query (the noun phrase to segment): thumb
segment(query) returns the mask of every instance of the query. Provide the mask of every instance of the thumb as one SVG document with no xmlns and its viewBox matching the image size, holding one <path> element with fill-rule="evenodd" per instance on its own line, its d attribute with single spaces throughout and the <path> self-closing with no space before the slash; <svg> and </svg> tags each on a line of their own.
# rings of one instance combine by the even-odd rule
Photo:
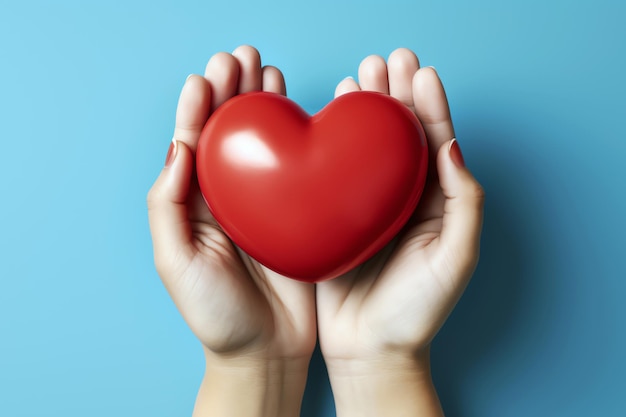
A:
<svg viewBox="0 0 626 417">
<path fill-rule="evenodd" d="M 155 264 L 160 276 L 167 275 L 177 269 L 176 261 L 180 261 L 191 257 L 191 227 L 189 222 L 186 203 L 189 192 L 190 183 L 193 166 L 193 157 L 191 151 L 186 144 L 180 141 L 173 140 L 170 145 L 165 165 L 157 179 L 148 193 L 147 200 L 149 221 L 153 243 Z"/>
<path fill-rule="evenodd" d="M 475 267 L 478 259 L 483 216 L 484 196 L 484 190 L 466 167 L 457 140 L 453 139 L 441 145 L 437 158 L 437 165 L 440 185 L 445 197 L 443 223 L 439 242 L 447 249 L 450 261 L 461 271 L 465 273 L 471 273 Z"/>
</svg>

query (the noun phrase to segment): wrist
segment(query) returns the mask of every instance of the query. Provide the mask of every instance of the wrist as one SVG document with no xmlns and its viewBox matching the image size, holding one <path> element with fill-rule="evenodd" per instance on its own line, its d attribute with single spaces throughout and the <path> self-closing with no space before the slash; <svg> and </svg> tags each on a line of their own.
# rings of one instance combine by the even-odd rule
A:
<svg viewBox="0 0 626 417">
<path fill-rule="evenodd" d="M 417 355 L 397 353 L 392 353 L 364 358 L 334 358 L 326 361 L 333 392 L 338 417 L 347 417 L 358 416 L 363 417 L 384 415 L 389 417 L 404 416 L 444 416 L 431 376 L 429 348 Z"/>
<path fill-rule="evenodd" d="M 237 357 L 222 356 L 207 352 L 205 374 L 198 395 L 193 415 L 195 417 L 226 416 L 239 417 L 292 417 L 299 416 L 308 370 L 309 358 L 275 358 L 271 359 L 241 356 Z"/>
</svg>

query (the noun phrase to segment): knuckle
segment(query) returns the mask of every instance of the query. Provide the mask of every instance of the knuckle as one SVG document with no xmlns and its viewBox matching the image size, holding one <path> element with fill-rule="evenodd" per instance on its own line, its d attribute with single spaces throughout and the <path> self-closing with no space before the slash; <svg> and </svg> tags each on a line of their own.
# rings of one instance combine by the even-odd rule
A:
<svg viewBox="0 0 626 417">
<path fill-rule="evenodd" d="M 163 257 L 164 256 L 159 256 L 155 253 L 154 259 L 154 263 L 157 274 L 161 277 L 167 276 L 169 274 L 170 270 L 170 262 Z"/>
<path fill-rule="evenodd" d="M 155 186 L 151 187 L 146 196 L 146 200 L 147 206 L 149 210 L 155 207 L 157 201 L 159 197 L 158 194 L 158 190 L 157 190 Z"/>
<path fill-rule="evenodd" d="M 449 248 L 446 258 L 447 260 L 447 267 L 451 276 L 458 275 L 467 279 L 472 275 L 478 263 L 480 250 L 478 246 L 472 246 L 470 247 L 456 248 L 457 250 L 453 248 Z"/>
<path fill-rule="evenodd" d="M 476 200 L 483 201 L 485 200 L 485 189 L 480 184 L 476 182 L 473 188 L 472 193 L 473 196 Z"/>
<path fill-rule="evenodd" d="M 463 199 L 467 200 L 471 200 L 475 201 L 480 206 L 485 199 L 485 191 L 483 187 L 476 180 L 472 178 L 471 181 L 467 181 L 462 193 Z"/>
</svg>

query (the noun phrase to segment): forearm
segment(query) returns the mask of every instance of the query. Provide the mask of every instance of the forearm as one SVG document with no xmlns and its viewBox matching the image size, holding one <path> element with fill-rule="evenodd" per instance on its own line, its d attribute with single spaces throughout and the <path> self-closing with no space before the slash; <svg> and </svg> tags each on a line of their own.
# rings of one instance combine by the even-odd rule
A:
<svg viewBox="0 0 626 417">
<path fill-rule="evenodd" d="M 296 417 L 300 415 L 301 402 L 305 387 L 308 369 L 308 358 L 292 359 L 259 360 L 244 358 L 236 358 L 224 359 L 208 354 L 205 375 L 196 400 L 193 417 L 221 417 L 225 416 L 234 417 Z"/>
<path fill-rule="evenodd" d="M 392 357 L 368 361 L 342 360 L 334 360 L 327 364 L 336 405 L 337 417 L 377 417 L 381 416 L 392 417 L 442 417 L 443 413 L 432 379 L 430 371 L 429 355 L 426 351 L 421 357 L 412 358 Z"/>
</svg>

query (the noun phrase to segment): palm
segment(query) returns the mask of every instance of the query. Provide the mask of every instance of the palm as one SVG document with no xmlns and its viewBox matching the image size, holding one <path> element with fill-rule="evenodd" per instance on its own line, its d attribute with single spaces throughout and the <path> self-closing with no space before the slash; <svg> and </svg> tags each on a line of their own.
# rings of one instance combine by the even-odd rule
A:
<svg viewBox="0 0 626 417">
<path fill-rule="evenodd" d="M 188 294 L 192 300 L 186 301 L 186 306 L 193 311 L 193 316 L 186 316 L 191 327 L 205 346 L 214 351 L 234 350 L 244 348 L 248 350 L 261 347 L 271 355 L 282 356 L 304 356 L 309 353 L 316 337 L 315 320 L 314 286 L 286 279 L 262 266 L 234 246 L 214 221 L 198 192 L 192 196 L 195 216 L 191 217 L 194 254 L 189 260 L 189 266 L 181 279 L 189 289 Z"/>
<path fill-rule="evenodd" d="M 399 238 L 359 268 L 336 280 L 319 285 L 317 304 L 319 313 L 320 338 L 324 346 L 325 356 L 354 354 L 344 350 L 379 348 L 388 345 L 418 345 L 427 343 L 432 337 L 434 323 L 441 323 L 445 317 L 439 314 L 439 309 L 433 310 L 432 306 L 446 303 L 452 289 L 446 283 L 446 278 L 432 273 L 441 269 L 435 265 L 436 243 L 442 215 L 419 222 L 407 228 Z M 421 201 L 422 208 L 436 205 L 436 200 L 431 197 Z M 379 344 L 374 347 L 368 339 L 374 333 Z M 344 344 L 344 340 L 354 340 L 354 343 Z"/>
<path fill-rule="evenodd" d="M 199 192 L 195 191 L 190 196 L 189 206 L 194 208 L 190 212 L 193 252 L 193 256 L 189 258 L 187 267 L 180 281 L 185 283 L 187 298 L 185 304 L 194 314 L 186 316 L 191 327 L 202 342 L 210 349 L 216 351 L 250 348 L 251 342 L 260 343 L 278 353 L 284 354 L 286 349 L 306 350 L 315 336 L 314 288 L 309 285 L 286 279 L 260 265 L 235 247 L 213 220 Z M 303 325 L 308 327 L 308 334 L 301 338 Z M 303 346 L 298 346 L 298 339 L 302 339 Z"/>
</svg>

